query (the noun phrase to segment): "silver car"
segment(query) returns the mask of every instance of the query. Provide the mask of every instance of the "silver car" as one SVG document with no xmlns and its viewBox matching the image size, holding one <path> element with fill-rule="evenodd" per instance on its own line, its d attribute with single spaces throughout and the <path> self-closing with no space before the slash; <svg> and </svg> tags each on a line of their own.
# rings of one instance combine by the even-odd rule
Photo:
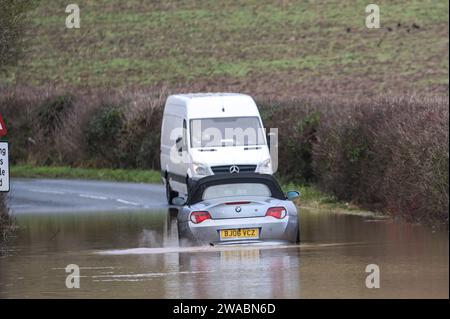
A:
<svg viewBox="0 0 450 319">
<path fill-rule="evenodd" d="M 299 219 L 297 209 L 292 200 L 301 195 L 296 191 L 290 191 L 285 195 L 274 177 L 270 175 L 250 173 L 242 174 L 235 174 L 212 175 L 199 180 L 191 187 L 187 200 L 181 197 L 176 197 L 172 203 L 181 206 L 177 218 L 178 227 L 180 238 L 180 243 L 184 243 L 186 239 L 195 244 L 224 244 L 253 243 L 270 241 L 283 242 L 299 242 Z"/>
</svg>

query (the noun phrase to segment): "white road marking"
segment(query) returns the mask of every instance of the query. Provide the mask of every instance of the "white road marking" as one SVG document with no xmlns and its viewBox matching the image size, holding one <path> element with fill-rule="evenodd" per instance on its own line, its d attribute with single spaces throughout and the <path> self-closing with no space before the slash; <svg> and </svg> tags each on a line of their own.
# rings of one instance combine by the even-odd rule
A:
<svg viewBox="0 0 450 319">
<path fill-rule="evenodd" d="M 29 204 L 23 204 L 19 205 L 15 205 L 14 204 L 13 209 L 22 208 L 33 207 L 33 205 Z"/>
<path fill-rule="evenodd" d="M 121 203 L 130 205 L 137 206 L 140 204 L 133 202 L 132 202 L 125 200 L 121 199 L 117 199 L 115 200 Z"/>
<path fill-rule="evenodd" d="M 94 199 L 106 200 L 107 198 L 108 197 L 102 196 L 93 195 L 87 194 L 79 194 L 80 197 Z"/>
<path fill-rule="evenodd" d="M 58 194 L 65 194 L 65 192 L 59 191 L 47 190 L 33 189 L 29 189 L 29 191 L 34 192 L 41 193 Z"/>
</svg>

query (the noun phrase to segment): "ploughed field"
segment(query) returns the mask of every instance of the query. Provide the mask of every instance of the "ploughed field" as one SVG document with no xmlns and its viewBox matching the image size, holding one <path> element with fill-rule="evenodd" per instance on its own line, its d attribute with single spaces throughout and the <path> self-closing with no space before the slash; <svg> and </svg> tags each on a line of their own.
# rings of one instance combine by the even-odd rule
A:
<svg viewBox="0 0 450 319">
<path fill-rule="evenodd" d="M 405 91 L 446 93 L 448 88 L 448 1 L 377 1 L 381 11 L 381 29 L 365 28 L 365 8 L 367 3 L 363 1 L 265 1 L 256 0 L 227 3 L 212 1 L 93 1 L 80 0 L 81 29 L 65 29 L 65 1 L 44 0 L 30 14 L 31 20 L 26 37 L 27 53 L 18 72 L 1 82 L 43 86 L 49 85 L 92 88 L 116 87 L 166 87 L 194 91 L 217 90 L 236 90 L 268 95 L 299 95 L 307 93 L 324 94 L 334 93 L 345 94 L 401 93 Z"/>
</svg>

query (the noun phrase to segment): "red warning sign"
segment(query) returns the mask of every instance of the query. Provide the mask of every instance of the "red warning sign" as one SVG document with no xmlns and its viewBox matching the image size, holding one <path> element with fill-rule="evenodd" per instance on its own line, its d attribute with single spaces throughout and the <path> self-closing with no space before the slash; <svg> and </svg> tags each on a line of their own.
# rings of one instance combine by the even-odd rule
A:
<svg viewBox="0 0 450 319">
<path fill-rule="evenodd" d="M 1 114 L 0 115 L 0 137 L 2 137 L 6 135 L 7 133 L 7 129 L 3 118 Z"/>
</svg>

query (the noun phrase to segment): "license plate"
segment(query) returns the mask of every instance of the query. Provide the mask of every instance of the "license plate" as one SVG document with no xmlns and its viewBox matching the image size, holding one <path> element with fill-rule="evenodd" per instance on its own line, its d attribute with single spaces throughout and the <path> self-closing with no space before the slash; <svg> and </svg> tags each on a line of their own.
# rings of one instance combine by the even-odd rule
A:
<svg viewBox="0 0 450 319">
<path fill-rule="evenodd" d="M 220 230 L 220 236 L 222 240 L 237 239 L 258 239 L 259 237 L 259 228 L 247 228 L 245 229 L 224 229 Z"/>
</svg>

